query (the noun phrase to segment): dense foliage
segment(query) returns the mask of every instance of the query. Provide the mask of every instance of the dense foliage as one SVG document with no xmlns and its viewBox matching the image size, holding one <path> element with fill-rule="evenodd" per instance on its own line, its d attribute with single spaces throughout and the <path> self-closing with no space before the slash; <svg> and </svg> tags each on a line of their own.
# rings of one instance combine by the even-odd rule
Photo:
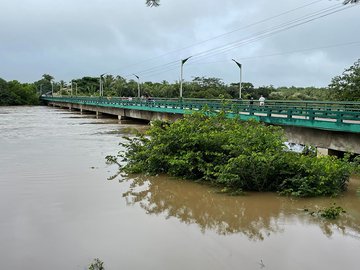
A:
<svg viewBox="0 0 360 270">
<path fill-rule="evenodd" d="M 39 103 L 39 99 L 36 90 L 35 86 L 31 84 L 23 84 L 16 81 L 11 81 L 7 82 L 0 78 L 0 106 L 15 105 L 35 105 Z"/>
<path fill-rule="evenodd" d="M 360 59 L 358 59 L 353 65 L 348 68 L 339 76 L 334 77 L 329 87 L 334 96 L 335 99 L 342 100 L 360 100 Z"/>
<path fill-rule="evenodd" d="M 252 98 L 257 99 L 262 95 L 267 99 L 276 100 L 328 100 L 332 101 L 351 100 L 360 100 L 360 66 L 359 59 L 341 75 L 333 78 L 329 87 L 324 87 L 320 88 L 314 87 L 284 87 L 262 86 L 256 87 L 250 82 L 242 82 L 242 99 L 248 99 Z M 190 81 L 183 83 L 183 97 L 188 98 L 202 98 L 215 99 L 221 97 L 228 99 L 234 99 L 239 97 L 239 84 L 235 83 L 225 84 L 220 78 L 208 77 L 195 77 Z M 104 92 L 105 96 L 133 97 L 138 95 L 138 86 L 137 81 L 130 79 L 128 80 L 123 77 L 110 75 L 109 74 L 102 77 Z M 147 82 L 140 83 L 141 95 L 163 98 L 174 98 L 179 97 L 179 82 L 170 83 L 166 81 L 158 82 Z M 73 89 L 72 93 L 75 94 L 75 86 L 78 95 L 93 96 L 99 95 L 99 78 L 93 77 L 83 77 L 82 79 L 73 79 Z M 61 81 L 55 84 L 55 94 L 70 95 L 70 84 Z"/>
<path fill-rule="evenodd" d="M 248 99 L 252 98 L 257 99 L 262 95 L 267 99 L 276 100 L 328 100 L 332 101 L 351 100 L 360 100 L 360 60 L 358 60 L 341 75 L 334 78 L 329 86 L 321 88 L 311 87 L 286 87 L 262 86 L 256 87 L 250 82 L 242 82 L 242 99 Z M 41 79 L 33 83 L 23 84 L 16 81 L 6 82 L 0 78 L 0 105 L 11 105 L 34 104 L 38 102 L 36 94 L 40 95 L 45 94 L 53 94 L 56 96 L 62 95 L 93 96 L 99 96 L 100 77 L 85 77 L 71 80 L 69 83 L 62 80 L 56 82 L 53 76 L 48 74 L 44 74 Z M 190 81 L 183 83 L 183 98 L 200 98 L 215 99 L 220 98 L 231 99 L 235 99 L 239 97 L 239 83 L 235 83 L 225 84 L 220 78 L 210 77 L 195 77 Z M 138 94 L 138 82 L 133 79 L 127 79 L 121 76 L 115 76 L 108 74 L 102 77 L 103 92 L 105 96 L 130 97 L 136 97 Z M 157 82 L 147 81 L 140 83 L 141 95 L 162 98 L 179 98 L 179 81 L 172 83 L 167 81 Z"/>
<path fill-rule="evenodd" d="M 287 151 L 284 147 L 284 137 L 281 128 L 262 124 L 255 121 L 242 121 L 238 119 L 227 119 L 221 114 L 215 117 L 209 117 L 204 113 L 198 113 L 169 124 L 158 121 L 154 122 L 146 137 L 142 135 L 131 139 L 124 145 L 126 149 L 125 154 L 120 154 L 126 163 L 122 170 L 129 173 L 144 173 L 155 174 L 164 173 L 183 178 L 207 182 L 221 186 L 232 192 L 239 192 L 244 190 L 259 191 L 276 191 L 286 195 L 303 196 L 335 196 L 345 190 L 350 173 L 350 165 L 333 157 L 317 157 Z M 114 161 L 114 157 L 109 157 L 108 161 Z"/>
<path fill-rule="evenodd" d="M 257 99 L 262 95 L 267 99 L 288 100 L 331 100 L 334 93 L 327 88 L 305 87 L 280 87 L 276 88 L 272 86 L 263 86 L 255 87 L 251 82 L 242 82 L 242 99 L 248 99 L 252 98 Z M 225 84 L 220 78 L 208 77 L 194 77 L 192 80 L 183 84 L 183 96 L 186 98 L 201 98 L 216 99 L 222 97 L 229 99 L 234 99 L 239 97 L 239 84 L 235 83 Z M 104 96 L 132 97 L 137 96 L 138 86 L 136 81 L 132 79 L 128 80 L 120 76 L 107 75 L 103 77 Z M 144 82 L 140 84 L 141 91 L 141 95 L 163 98 L 175 98 L 179 97 L 179 82 L 170 83 L 166 80 L 161 82 Z M 73 94 L 75 94 L 75 83 L 78 95 L 93 96 L 99 95 L 99 78 L 89 77 L 73 80 Z M 63 83 L 61 86 L 59 82 L 55 84 L 55 94 L 71 95 L 70 84 Z"/>
</svg>

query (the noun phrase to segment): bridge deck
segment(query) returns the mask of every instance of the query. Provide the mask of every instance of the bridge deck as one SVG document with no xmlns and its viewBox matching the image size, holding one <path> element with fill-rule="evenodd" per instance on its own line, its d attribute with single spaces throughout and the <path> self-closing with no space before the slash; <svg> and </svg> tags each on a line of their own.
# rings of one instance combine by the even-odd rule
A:
<svg viewBox="0 0 360 270">
<path fill-rule="evenodd" d="M 146 111 L 164 113 L 187 114 L 200 110 L 207 109 L 214 112 L 225 111 L 228 117 L 239 117 L 245 120 L 252 118 L 271 124 L 297 126 L 328 130 L 348 132 L 356 133 L 360 133 L 360 102 L 340 102 L 296 101 L 267 101 L 265 106 L 260 106 L 256 101 L 252 104 L 248 101 L 240 101 L 228 100 L 224 101 L 199 99 L 195 100 L 170 100 L 158 99 L 149 101 L 140 99 L 125 100 L 121 98 L 63 97 L 42 97 L 43 101 L 85 105 Z"/>
</svg>

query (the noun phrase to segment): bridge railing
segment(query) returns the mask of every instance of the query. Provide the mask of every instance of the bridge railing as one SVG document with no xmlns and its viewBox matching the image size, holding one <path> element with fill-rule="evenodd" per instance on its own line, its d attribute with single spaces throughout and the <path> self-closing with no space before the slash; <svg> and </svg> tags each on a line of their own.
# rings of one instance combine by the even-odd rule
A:
<svg viewBox="0 0 360 270">
<path fill-rule="evenodd" d="M 190 99 L 160 99 L 156 98 L 146 99 L 110 97 L 43 97 L 44 100 L 102 106 L 107 107 L 119 107 L 133 109 L 165 111 L 172 110 L 175 112 L 182 113 L 189 110 L 194 111 L 201 110 L 206 108 L 212 111 L 218 111 L 223 110 L 230 115 L 242 115 L 247 118 L 252 117 L 266 119 L 285 119 L 294 121 L 299 120 L 310 122 L 328 122 L 340 124 L 344 123 L 358 125 L 360 131 L 360 102 L 339 102 L 317 101 L 294 101 L 272 100 L 267 100 L 264 106 L 260 106 L 259 101 L 239 100 L 222 100 Z"/>
</svg>

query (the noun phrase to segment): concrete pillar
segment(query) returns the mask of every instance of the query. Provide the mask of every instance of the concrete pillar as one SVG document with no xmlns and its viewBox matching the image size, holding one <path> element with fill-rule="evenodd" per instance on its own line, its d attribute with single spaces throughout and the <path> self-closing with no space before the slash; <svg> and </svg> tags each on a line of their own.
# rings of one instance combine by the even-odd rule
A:
<svg viewBox="0 0 360 270">
<path fill-rule="evenodd" d="M 123 120 L 127 119 L 127 117 L 122 115 L 118 115 L 118 120 Z"/>
<path fill-rule="evenodd" d="M 325 148 L 317 147 L 317 156 L 325 156 L 329 155 L 329 149 Z"/>
</svg>

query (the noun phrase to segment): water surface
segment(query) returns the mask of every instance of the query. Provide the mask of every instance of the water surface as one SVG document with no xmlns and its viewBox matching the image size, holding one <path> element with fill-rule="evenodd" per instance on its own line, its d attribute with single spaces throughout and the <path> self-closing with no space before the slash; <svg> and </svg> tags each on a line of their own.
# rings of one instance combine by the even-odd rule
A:
<svg viewBox="0 0 360 270">
<path fill-rule="evenodd" d="M 297 269 L 358 269 L 358 255 L 360 251 L 360 214 L 359 179 L 353 178 L 347 192 L 339 198 L 295 199 L 277 196 L 272 193 L 249 193 L 245 196 L 233 197 L 217 193 L 213 188 L 164 176 L 153 177 L 139 176 L 126 177 L 120 176 L 111 181 L 106 180 L 118 171 L 116 167 L 105 165 L 104 156 L 114 154 L 120 149 L 117 143 L 125 141 L 122 137 L 130 135 L 134 129 L 145 129 L 145 125 L 111 119 L 97 119 L 92 115 L 83 115 L 65 110 L 42 107 L 0 107 L 0 249 L 1 269 L 21 270 L 26 269 L 85 269 L 92 259 L 98 257 L 105 262 L 106 269 L 272 269 L 280 270 Z M 329 206 L 334 202 L 347 210 L 347 214 L 336 221 L 327 221 L 303 212 L 304 208 L 316 209 Z"/>
</svg>

